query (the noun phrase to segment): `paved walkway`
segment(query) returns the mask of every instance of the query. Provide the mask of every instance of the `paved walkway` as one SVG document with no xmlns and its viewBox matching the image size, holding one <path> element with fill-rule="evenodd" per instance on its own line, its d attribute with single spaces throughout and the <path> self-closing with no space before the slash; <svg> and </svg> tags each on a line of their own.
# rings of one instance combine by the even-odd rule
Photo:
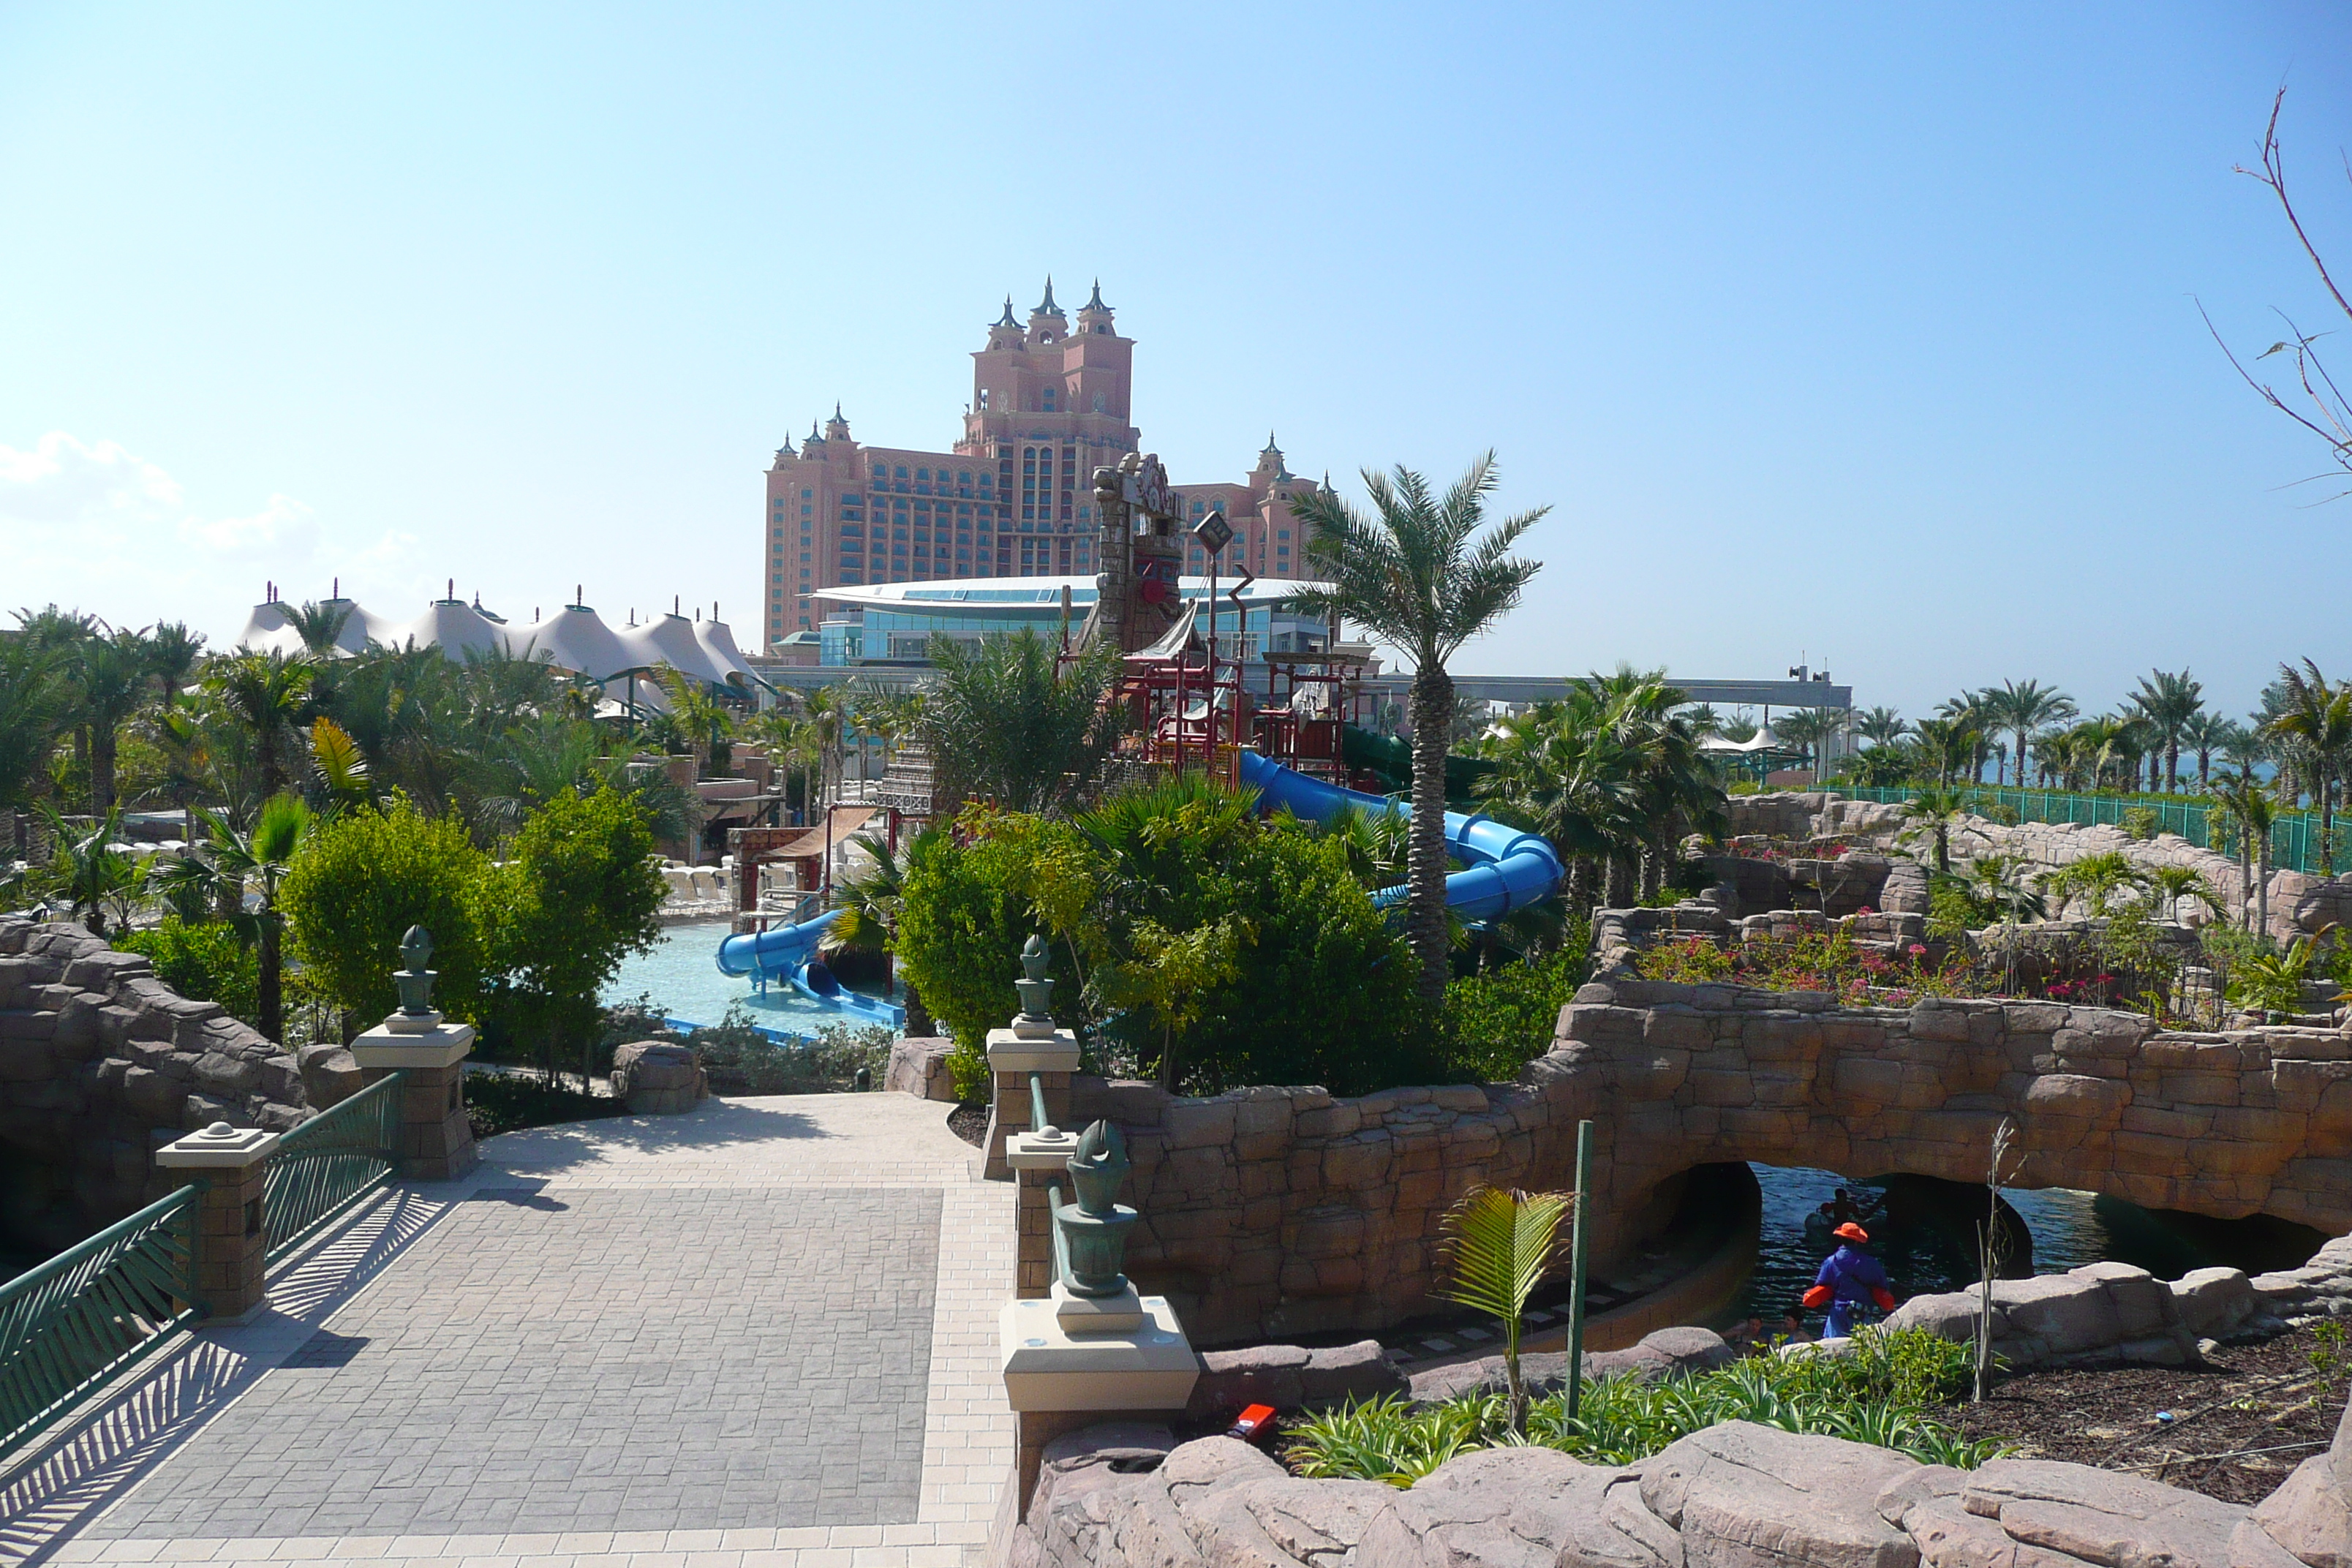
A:
<svg viewBox="0 0 2352 1568">
<path fill-rule="evenodd" d="M 0 1563 L 305 1562 L 465 1563 L 469 1568 L 941 1568 L 978 1555 L 1013 1452 L 1013 1429 L 995 1370 L 995 1314 L 1012 1289 L 1011 1190 L 976 1181 L 975 1152 L 945 1130 L 944 1108 L 895 1094 L 714 1100 L 688 1117 L 618 1119 L 511 1134 L 484 1145 L 484 1167 L 463 1182 L 398 1189 L 273 1279 L 271 1310 L 250 1326 L 206 1332 L 69 1427 L 0 1482 Z"/>
</svg>

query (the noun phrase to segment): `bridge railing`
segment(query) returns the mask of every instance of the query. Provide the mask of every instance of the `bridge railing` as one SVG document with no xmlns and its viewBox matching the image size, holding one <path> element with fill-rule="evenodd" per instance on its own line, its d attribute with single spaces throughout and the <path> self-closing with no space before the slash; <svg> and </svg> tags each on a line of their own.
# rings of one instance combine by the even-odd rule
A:
<svg viewBox="0 0 2352 1568">
<path fill-rule="evenodd" d="M 397 1070 L 287 1133 L 265 1161 L 262 1215 L 267 1240 L 266 1263 L 273 1265 L 369 1193 L 391 1181 L 399 1170 L 403 1073 Z"/>
<path fill-rule="evenodd" d="M 194 1276 L 199 1187 L 191 1184 L 176 1191 L 20 1276 L 0 1283 L 0 1456 L 10 1452 L 133 1365 L 176 1338 L 200 1312 Z"/>
</svg>

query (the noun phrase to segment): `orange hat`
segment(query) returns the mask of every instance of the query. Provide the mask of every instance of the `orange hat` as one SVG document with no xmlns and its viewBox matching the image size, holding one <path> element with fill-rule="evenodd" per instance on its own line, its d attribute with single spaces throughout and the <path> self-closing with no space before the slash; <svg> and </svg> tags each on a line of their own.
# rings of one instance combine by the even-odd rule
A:
<svg viewBox="0 0 2352 1568">
<path fill-rule="evenodd" d="M 1870 1239 L 1868 1234 L 1858 1224 L 1848 1222 L 1838 1226 L 1832 1234 L 1837 1237 L 1858 1244 L 1866 1244 Z"/>
</svg>

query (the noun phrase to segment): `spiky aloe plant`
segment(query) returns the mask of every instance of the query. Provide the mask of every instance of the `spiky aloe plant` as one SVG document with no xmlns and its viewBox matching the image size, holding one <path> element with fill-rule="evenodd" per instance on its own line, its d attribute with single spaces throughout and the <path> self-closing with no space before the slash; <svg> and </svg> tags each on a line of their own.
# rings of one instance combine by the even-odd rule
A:
<svg viewBox="0 0 2352 1568">
<path fill-rule="evenodd" d="M 1521 1376 L 1519 1352 L 1523 1314 L 1528 1300 L 1552 1263 L 1570 1195 L 1556 1192 L 1534 1193 L 1482 1185 L 1471 1190 L 1448 1212 L 1443 1223 L 1442 1255 L 1449 1265 L 1450 1279 L 1438 1293 L 1441 1298 L 1496 1317 L 1502 1326 L 1510 1426 L 1516 1436 L 1525 1436 L 1528 1400 Z"/>
</svg>

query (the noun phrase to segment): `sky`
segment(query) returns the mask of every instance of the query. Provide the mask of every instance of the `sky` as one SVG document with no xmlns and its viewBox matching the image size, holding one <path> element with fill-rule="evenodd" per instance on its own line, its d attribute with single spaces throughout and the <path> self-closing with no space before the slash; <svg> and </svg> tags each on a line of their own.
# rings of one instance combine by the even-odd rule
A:
<svg viewBox="0 0 2352 1568">
<path fill-rule="evenodd" d="M 2297 201 L 2315 239 L 2352 272 L 2352 10 L 2328 4 L 1940 6 L 1296 5 L 176 5 L 0 3 L 0 607 L 62 603 L 128 626 L 177 618 L 230 642 L 265 586 L 404 614 L 455 585 L 510 617 L 584 596 L 604 613 L 714 605 L 750 640 L 758 588 L 764 466 L 838 400 L 861 440 L 944 449 L 970 395 L 970 359 L 1008 291 L 1024 313 L 1050 272 L 1066 304 L 1097 279 L 1137 346 L 1136 422 L 1180 481 L 1241 478 L 1272 428 L 1295 468 L 1360 497 L 1360 470 L 1402 464 L 1444 479 L 1496 450 L 1495 515 L 1549 506 L 1523 549 L 1544 564 L 1518 610 L 1454 660 L 1457 672 L 1561 674 L 1632 661 L 1692 678 L 1772 678 L 1801 660 L 1913 715 L 1964 688 L 2033 677 L 2106 709 L 2153 667 L 2191 668 L 2218 707 L 2242 712 L 2282 658 L 2352 672 L 2345 593 L 2352 500 L 2326 503 L 2325 453 L 2239 383 L 2198 309 L 2242 352 L 2326 320 L 2319 284 L 2267 192 L 2247 178 L 2274 91 Z"/>
</svg>

